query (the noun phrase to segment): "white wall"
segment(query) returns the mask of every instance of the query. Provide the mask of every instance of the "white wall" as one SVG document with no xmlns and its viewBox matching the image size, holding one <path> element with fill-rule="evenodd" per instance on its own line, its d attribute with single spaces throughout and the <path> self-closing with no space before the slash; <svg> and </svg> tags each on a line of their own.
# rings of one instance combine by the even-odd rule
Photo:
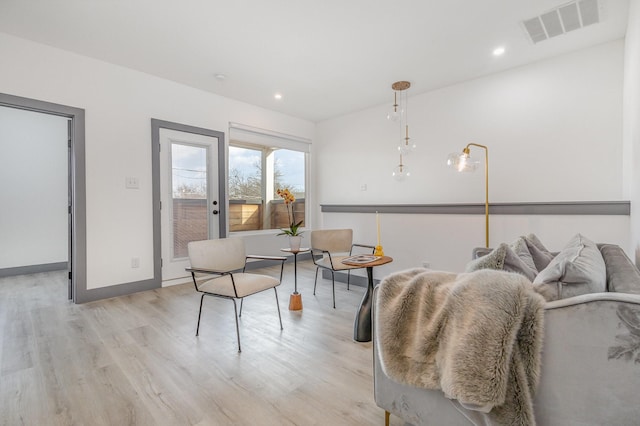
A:
<svg viewBox="0 0 640 426">
<path fill-rule="evenodd" d="M 393 94 L 389 91 L 389 104 L 323 122 L 317 127 L 316 162 L 318 203 L 323 204 L 359 204 L 484 203 L 483 167 L 476 174 L 458 174 L 446 168 L 445 161 L 450 152 L 459 152 L 469 141 L 487 145 L 490 153 L 490 201 L 499 202 L 608 201 L 623 200 L 622 153 L 622 92 L 624 43 L 620 40 L 409 98 L 409 133 L 420 149 L 404 161 L 412 170 L 412 178 L 399 184 L 389 176 L 398 159 L 394 150 L 400 137 L 400 128 L 384 119 Z M 460 269 L 469 258 L 472 247 L 484 245 L 484 217 L 460 215 L 386 215 L 383 219 L 383 247 L 395 260 L 388 268 L 397 269 L 414 266 L 427 259 L 435 269 Z M 572 217 L 538 216 L 495 216 L 491 216 L 491 242 L 496 244 L 533 231 L 553 249 L 558 249 L 578 230 L 596 241 L 608 241 L 629 248 L 628 216 Z M 318 226 L 325 227 L 353 226 L 359 240 L 375 241 L 374 215 L 319 213 Z M 484 151 L 471 149 L 473 156 L 483 159 Z M 360 184 L 367 184 L 367 191 L 360 191 Z"/>
<path fill-rule="evenodd" d="M 0 269 L 65 262 L 68 258 L 68 177 L 67 118 L 5 107 L 0 107 L 0 199 Z"/>
<path fill-rule="evenodd" d="M 484 202 L 482 174 L 458 175 L 443 167 L 446 156 L 472 140 L 491 147 L 491 201 L 537 201 L 624 200 L 622 176 L 622 108 L 623 42 L 618 41 L 410 98 L 409 103 L 411 134 L 420 150 L 406 161 L 413 170 L 412 180 L 400 184 L 389 177 L 396 160 L 395 148 L 401 132 L 384 119 L 388 104 L 318 124 L 313 146 L 309 204 L 315 207 L 309 221 L 315 227 L 353 226 L 360 241 L 375 242 L 374 215 L 320 214 L 318 204 Z M 0 33 L 0 91 L 7 93 L 86 109 L 87 223 L 88 289 L 152 278 L 150 118 L 155 118 L 227 132 L 229 121 L 314 139 L 313 123 L 220 97 L 155 77 Z M 397 260 L 388 267 L 400 270 L 427 259 L 434 268 L 459 269 L 467 260 L 472 247 L 484 245 L 482 216 L 386 215 L 382 218 L 383 246 Z M 604 217 L 492 216 L 492 242 L 507 240 L 526 232 L 535 232 L 555 250 L 577 230 L 594 239 L 629 246 L 629 217 Z M 275 251 L 286 243 L 278 236 L 249 237 L 257 251 Z M 124 176 L 139 176 L 140 191 L 125 190 Z M 130 268 L 131 257 L 140 257 L 140 269 Z M 367 183 L 368 191 L 359 191 L 362 183 Z M 635 185 L 634 200 L 640 199 Z"/>
<path fill-rule="evenodd" d="M 150 119 L 154 118 L 226 132 L 230 121 L 312 139 L 314 132 L 313 123 L 218 96 L 142 73 L 0 33 L 0 56 L 3 64 L 0 68 L 0 92 L 86 109 L 87 229 L 87 289 L 149 279 L 153 277 L 151 150 L 151 132 Z M 125 188 L 125 176 L 139 177 L 140 190 L 132 191 Z M 131 269 L 131 257 L 140 257 L 140 269 Z M 284 242 L 272 236 L 271 246 L 278 247 Z"/>
<path fill-rule="evenodd" d="M 631 252 L 635 257 L 636 265 L 640 266 L 640 126 L 640 0 L 630 0 L 629 19 L 625 43 L 624 96 L 624 157 L 629 160 L 625 163 L 627 173 L 625 175 L 628 183 L 629 195 L 631 202 Z"/>
<path fill-rule="evenodd" d="M 380 214 L 381 240 L 385 254 L 394 258 L 393 263 L 375 268 L 374 273 L 377 279 L 391 272 L 423 265 L 427 261 L 430 268 L 451 271 L 461 271 L 471 258 L 473 247 L 484 247 L 484 216 L 401 214 Z M 575 216 L 491 215 L 491 246 L 504 242 L 511 242 L 519 236 L 532 232 L 538 235 L 547 248 L 554 251 L 560 250 L 574 234 L 580 232 L 596 242 L 610 242 L 625 247 L 628 243 L 629 216 Z M 353 228 L 356 242 L 376 244 L 375 214 L 323 213 L 323 228 Z"/>
</svg>

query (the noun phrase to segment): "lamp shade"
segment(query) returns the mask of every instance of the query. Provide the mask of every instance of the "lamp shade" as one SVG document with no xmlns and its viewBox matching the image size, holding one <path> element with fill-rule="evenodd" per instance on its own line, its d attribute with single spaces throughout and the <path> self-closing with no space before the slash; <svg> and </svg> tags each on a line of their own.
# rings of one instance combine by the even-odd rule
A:
<svg viewBox="0 0 640 426">
<path fill-rule="evenodd" d="M 469 143 L 462 151 L 462 153 L 453 153 L 448 155 L 447 162 L 447 166 L 454 168 L 459 172 L 471 172 L 475 171 L 479 163 L 479 162 L 472 160 L 470 156 L 470 147 L 474 146 L 485 150 L 485 235 L 486 247 L 489 247 L 489 173 L 488 148 L 487 146 L 475 143 Z"/>
<path fill-rule="evenodd" d="M 472 159 L 468 153 L 462 152 L 464 153 L 453 153 L 449 154 L 447 161 L 447 165 L 455 169 L 459 172 L 473 172 L 477 169 L 479 162 Z"/>
<path fill-rule="evenodd" d="M 406 165 L 402 164 L 400 164 L 394 168 L 392 175 L 394 179 L 398 181 L 402 181 L 410 177 L 411 173 L 409 169 Z"/>
<path fill-rule="evenodd" d="M 402 140 L 398 146 L 397 148 L 400 153 L 405 156 L 411 154 L 416 148 L 416 144 L 403 140 Z"/>
</svg>

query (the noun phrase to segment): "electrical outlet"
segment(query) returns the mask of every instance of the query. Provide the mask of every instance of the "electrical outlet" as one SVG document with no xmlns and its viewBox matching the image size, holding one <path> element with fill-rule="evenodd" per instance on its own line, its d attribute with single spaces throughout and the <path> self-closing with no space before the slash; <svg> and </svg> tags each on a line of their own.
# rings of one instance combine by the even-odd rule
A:
<svg viewBox="0 0 640 426">
<path fill-rule="evenodd" d="M 430 267 L 430 262 L 428 261 L 422 261 L 422 265 L 424 269 L 425 268 L 429 269 Z"/>
<path fill-rule="evenodd" d="M 366 191 L 367 189 L 367 184 L 361 184 L 360 186 L 360 190 L 362 191 Z"/>
<path fill-rule="evenodd" d="M 125 181 L 125 185 L 127 189 L 139 189 L 139 181 L 138 177 L 134 176 L 127 176 Z"/>
<path fill-rule="evenodd" d="M 136 257 L 132 257 L 131 260 L 131 267 L 134 268 L 139 268 L 140 266 L 140 258 Z"/>
</svg>

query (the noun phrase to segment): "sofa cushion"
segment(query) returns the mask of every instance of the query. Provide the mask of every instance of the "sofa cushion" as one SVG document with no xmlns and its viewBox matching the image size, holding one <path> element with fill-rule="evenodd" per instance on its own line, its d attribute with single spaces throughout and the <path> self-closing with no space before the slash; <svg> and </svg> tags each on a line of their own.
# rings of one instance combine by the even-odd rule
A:
<svg viewBox="0 0 640 426">
<path fill-rule="evenodd" d="M 551 261 L 555 256 L 555 254 L 550 252 L 542 243 L 535 234 L 531 234 L 522 237 L 526 243 L 531 256 L 535 265 L 537 271 L 541 271 L 547 267 Z"/>
<path fill-rule="evenodd" d="M 510 272 L 515 272 L 523 275 L 532 282 L 538 272 L 516 254 L 513 248 L 505 243 L 502 243 L 488 254 L 479 258 L 473 260 L 466 265 L 466 272 L 472 272 L 477 270 L 486 269 L 502 270 Z"/>
<path fill-rule="evenodd" d="M 609 244 L 598 244 L 606 266 L 607 290 L 613 292 L 640 294 L 640 272 L 626 255 L 622 248 L 617 245 Z"/>
<path fill-rule="evenodd" d="M 606 291 L 606 272 L 604 260 L 595 243 L 578 233 L 569 242 L 559 254 L 540 272 L 533 282 L 537 289 L 548 301 L 566 298 L 582 294 Z"/>
</svg>

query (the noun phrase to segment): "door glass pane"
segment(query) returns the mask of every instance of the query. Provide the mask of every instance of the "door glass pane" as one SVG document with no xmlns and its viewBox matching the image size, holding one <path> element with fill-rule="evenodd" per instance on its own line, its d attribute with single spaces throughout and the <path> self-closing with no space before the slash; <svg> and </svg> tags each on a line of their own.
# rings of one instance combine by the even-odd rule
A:
<svg viewBox="0 0 640 426">
<path fill-rule="evenodd" d="M 207 196 L 208 192 L 207 183 L 207 148 L 190 145 L 172 143 L 171 149 L 172 175 L 173 221 L 173 258 L 183 258 L 188 256 L 187 245 L 190 241 L 195 241 L 208 239 L 208 209 Z"/>
</svg>

